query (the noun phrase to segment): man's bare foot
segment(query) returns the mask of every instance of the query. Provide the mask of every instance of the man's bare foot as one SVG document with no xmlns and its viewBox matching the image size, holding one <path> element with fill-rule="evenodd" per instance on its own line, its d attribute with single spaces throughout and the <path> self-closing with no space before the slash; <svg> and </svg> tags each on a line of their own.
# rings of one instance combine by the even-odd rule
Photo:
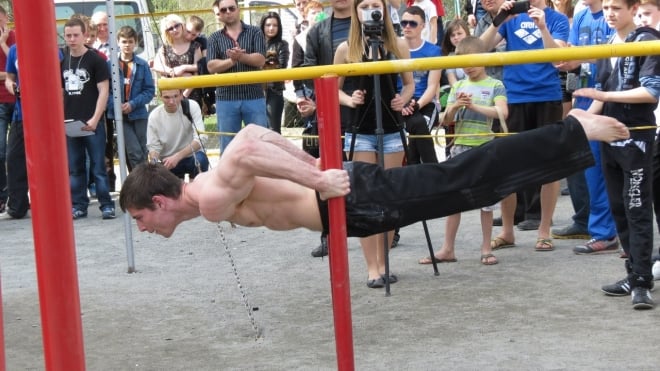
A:
<svg viewBox="0 0 660 371">
<path fill-rule="evenodd" d="M 590 140 L 607 142 L 608 143 L 613 141 L 626 139 L 630 137 L 629 129 L 622 123 L 611 117 L 593 114 L 580 109 L 572 109 L 569 114 L 578 120 L 582 126 L 588 139 Z"/>
<path fill-rule="evenodd" d="M 324 181 L 323 189 L 319 189 L 319 195 L 322 200 L 326 200 L 330 198 L 346 196 L 350 191 L 350 182 L 348 172 L 342 169 L 331 169 L 323 171 Z"/>
</svg>

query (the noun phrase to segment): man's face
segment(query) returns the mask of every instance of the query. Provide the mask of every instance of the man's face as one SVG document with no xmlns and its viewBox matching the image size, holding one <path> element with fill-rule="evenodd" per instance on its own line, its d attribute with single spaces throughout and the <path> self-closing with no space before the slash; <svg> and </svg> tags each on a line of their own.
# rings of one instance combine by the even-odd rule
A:
<svg viewBox="0 0 660 371">
<path fill-rule="evenodd" d="M 657 28 L 660 21 L 660 11 L 657 6 L 650 4 L 645 4 L 639 6 L 637 13 L 638 20 L 641 25 L 650 27 Z"/>
<path fill-rule="evenodd" d="M 92 21 L 97 27 L 97 37 L 102 40 L 106 40 L 107 39 L 109 35 L 108 22 L 108 17 L 106 16 L 98 16 L 100 17 L 93 18 Z"/>
<path fill-rule="evenodd" d="M 185 37 L 188 41 L 192 41 L 197 38 L 200 34 L 199 32 L 195 30 L 192 24 L 188 23 L 185 26 Z"/>
<path fill-rule="evenodd" d="M 310 8 L 308 10 L 306 19 L 310 27 L 314 24 L 316 23 L 316 18 L 319 13 L 323 12 L 323 8 Z"/>
<path fill-rule="evenodd" d="M 294 2 L 297 9 L 300 14 L 302 14 L 306 5 L 307 5 L 308 1 L 309 0 L 295 0 Z"/>
<path fill-rule="evenodd" d="M 172 113 L 177 112 L 179 106 L 182 99 L 182 93 L 178 90 L 166 90 L 161 92 L 161 99 L 163 102 L 165 109 L 168 113 Z"/>
<path fill-rule="evenodd" d="M 222 0 L 218 5 L 213 7 L 213 10 L 217 20 L 222 23 L 226 25 L 234 25 L 240 21 L 240 13 L 237 4 L 234 0 Z"/>
<path fill-rule="evenodd" d="M 136 43 L 135 39 L 133 38 L 128 38 L 120 37 L 118 41 L 118 45 L 122 54 L 125 55 L 132 55 L 135 49 Z"/>
<path fill-rule="evenodd" d="M 86 36 L 85 39 L 85 45 L 89 46 L 91 47 L 96 40 L 97 36 L 97 31 L 95 30 L 91 30 L 89 31 L 88 31 Z"/>
<path fill-rule="evenodd" d="M 497 13 L 504 0 L 482 0 L 482 6 L 486 12 L 490 13 L 495 14 Z"/>
<path fill-rule="evenodd" d="M 610 27 L 616 30 L 621 30 L 629 27 L 634 24 L 634 18 L 637 12 L 638 4 L 635 5 L 629 8 L 624 0 L 605 0 L 603 3 L 603 10 L 605 19 Z"/>
<path fill-rule="evenodd" d="M 408 13 L 404 13 L 401 18 L 400 22 L 403 30 L 403 34 L 406 39 L 411 40 L 417 40 L 421 39 L 421 33 L 424 27 L 424 20 L 418 15 L 413 15 Z"/>
<path fill-rule="evenodd" d="M 64 36 L 67 46 L 72 49 L 77 49 L 84 46 L 85 40 L 85 36 L 82 31 L 80 26 L 75 26 L 71 27 L 64 27 Z"/>
<path fill-rule="evenodd" d="M 340 11 L 350 11 L 350 9 L 352 5 L 354 0 L 331 0 L 330 2 L 331 6 L 335 12 Z"/>
<path fill-rule="evenodd" d="M 5 28 L 6 27 L 8 22 L 8 18 L 7 14 L 4 14 L 0 13 L 0 26 L 1 28 Z"/>
<path fill-rule="evenodd" d="M 127 208 L 127 211 L 131 217 L 135 220 L 138 228 L 140 232 L 145 232 L 154 233 L 169 238 L 173 233 L 177 226 L 172 213 L 167 212 L 166 208 L 161 204 L 156 204 L 154 210 L 146 209 L 141 209 Z"/>
</svg>

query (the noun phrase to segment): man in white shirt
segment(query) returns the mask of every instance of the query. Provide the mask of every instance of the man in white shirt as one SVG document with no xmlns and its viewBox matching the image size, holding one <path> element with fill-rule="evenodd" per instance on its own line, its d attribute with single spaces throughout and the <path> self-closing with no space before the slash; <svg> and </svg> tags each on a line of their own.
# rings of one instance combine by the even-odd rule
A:
<svg viewBox="0 0 660 371">
<path fill-rule="evenodd" d="M 149 162 L 160 162 L 169 170 L 180 178 L 184 178 L 185 174 L 189 174 L 190 179 L 194 178 L 198 173 L 207 171 L 209 164 L 208 159 L 203 150 L 203 144 L 198 133 L 200 127 L 203 128 L 203 120 L 200 107 L 193 99 L 182 103 L 183 96 L 180 90 L 165 90 L 160 92 L 160 96 L 163 103 L 151 112 L 148 119 L 147 134 L 147 146 L 149 153 Z M 183 109 L 186 104 L 188 109 Z"/>
</svg>

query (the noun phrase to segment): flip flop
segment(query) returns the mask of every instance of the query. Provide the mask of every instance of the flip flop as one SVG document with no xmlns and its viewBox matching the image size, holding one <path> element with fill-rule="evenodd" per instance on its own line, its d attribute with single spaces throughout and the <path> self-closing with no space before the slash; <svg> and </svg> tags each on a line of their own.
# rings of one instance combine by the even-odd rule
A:
<svg viewBox="0 0 660 371">
<path fill-rule="evenodd" d="M 434 256 L 433 259 L 434 259 L 436 263 L 452 263 L 457 262 L 457 259 L 452 259 L 438 258 Z M 418 263 L 424 265 L 433 263 L 430 256 L 428 256 L 419 260 Z"/>
<path fill-rule="evenodd" d="M 491 242 L 491 246 L 492 250 L 498 250 L 500 249 L 513 247 L 515 246 L 515 242 L 510 242 L 500 237 L 494 237 Z"/>
<path fill-rule="evenodd" d="M 493 265 L 498 264 L 498 261 L 496 257 L 491 253 L 487 254 L 482 254 L 481 257 L 481 264 L 486 265 Z M 493 261 L 488 262 L 490 258 L 494 258 L 495 259 L 494 263 Z"/>
<path fill-rule="evenodd" d="M 552 240 L 553 239 L 545 238 L 538 238 L 535 246 L 535 250 L 538 251 L 552 251 L 554 250 L 554 246 Z"/>
</svg>

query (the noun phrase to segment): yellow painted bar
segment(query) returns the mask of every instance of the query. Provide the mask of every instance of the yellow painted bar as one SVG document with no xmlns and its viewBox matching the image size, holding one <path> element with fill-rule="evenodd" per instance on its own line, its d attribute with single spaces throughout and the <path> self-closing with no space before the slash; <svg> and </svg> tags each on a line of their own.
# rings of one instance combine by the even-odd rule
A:
<svg viewBox="0 0 660 371">
<path fill-rule="evenodd" d="M 278 81 L 312 79 L 327 75 L 352 76 L 395 73 L 409 71 L 454 68 L 477 66 L 490 66 L 564 61 L 569 60 L 582 60 L 597 59 L 626 56 L 635 56 L 660 54 L 660 41 L 646 41 L 641 42 L 578 47 L 545 49 L 541 50 L 477 54 L 458 56 L 450 56 L 426 58 L 320 66 L 239 73 L 224 73 L 220 74 L 163 79 L 158 80 L 159 89 L 172 89 L 195 88 Z"/>
</svg>

